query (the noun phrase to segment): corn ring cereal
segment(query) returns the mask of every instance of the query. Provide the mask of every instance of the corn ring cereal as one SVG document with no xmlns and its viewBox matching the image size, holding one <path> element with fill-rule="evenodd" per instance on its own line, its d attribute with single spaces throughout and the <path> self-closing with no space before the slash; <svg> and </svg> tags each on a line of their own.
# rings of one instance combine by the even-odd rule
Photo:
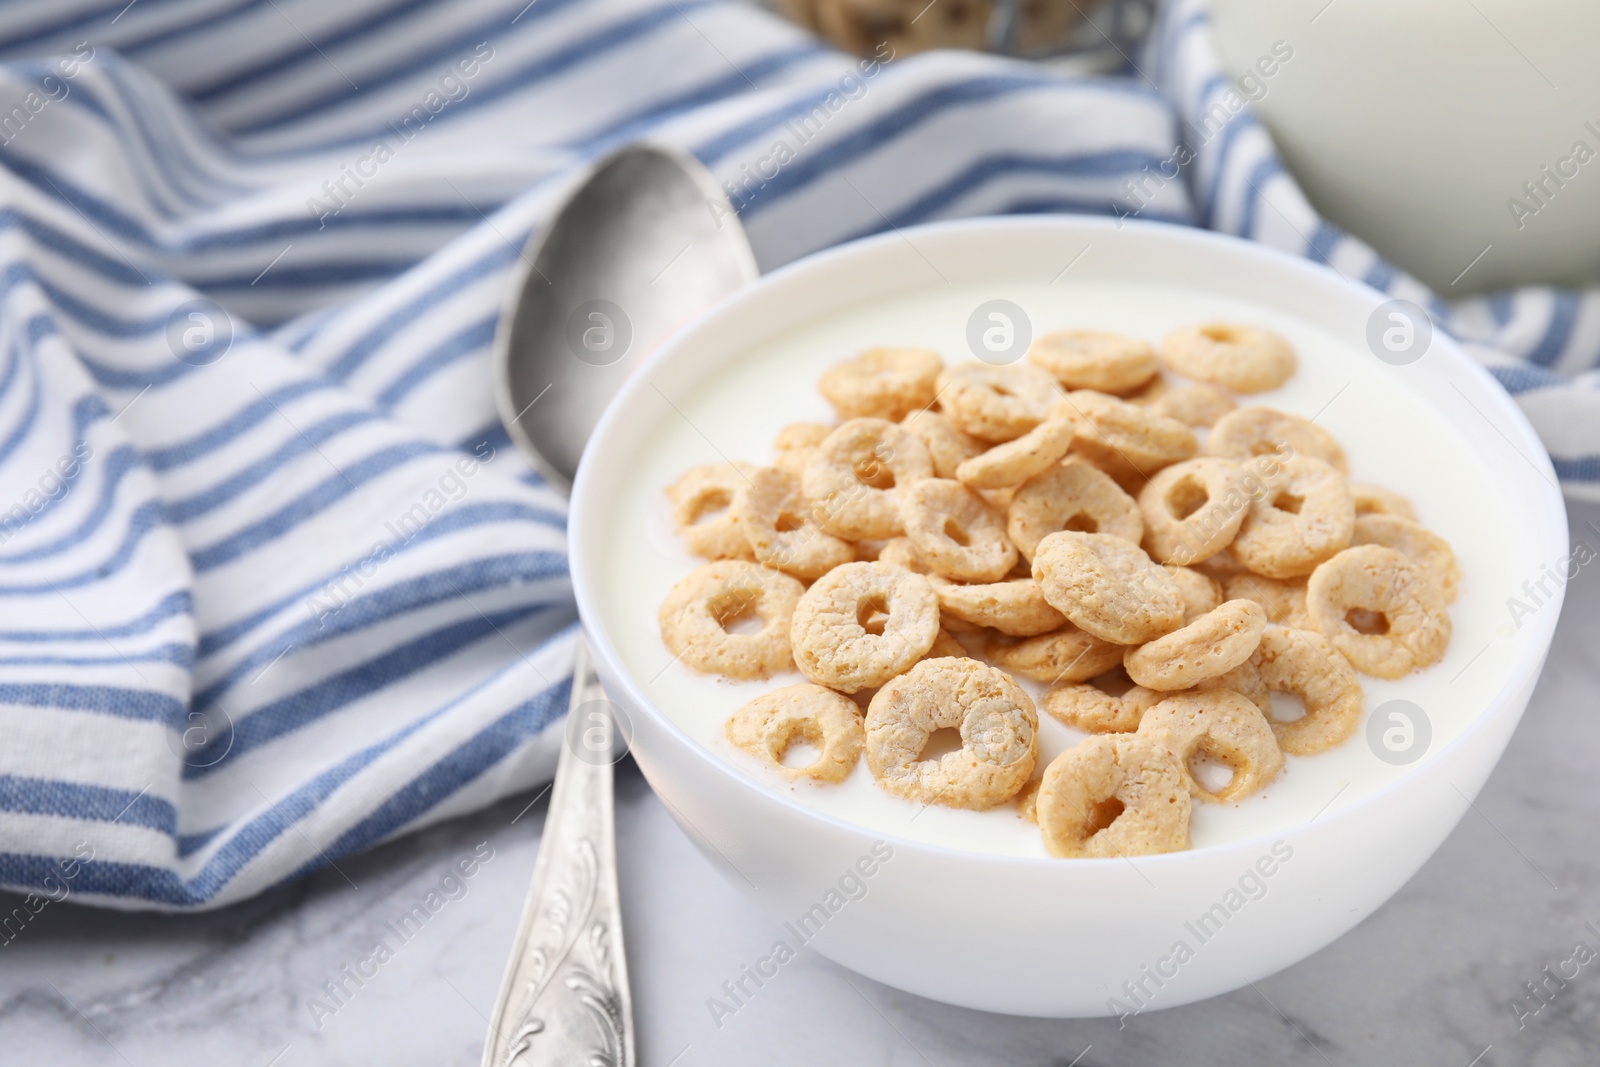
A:
<svg viewBox="0 0 1600 1067">
<path fill-rule="evenodd" d="M 1057 683 L 1046 690 L 1041 699 L 1040 708 L 1065 725 L 1091 733 L 1129 733 L 1138 729 L 1144 713 L 1168 695 L 1133 684 L 1120 694 L 1113 694 L 1100 686 L 1097 680 L 1091 682 Z"/>
<path fill-rule="evenodd" d="M 1274 579 L 1247 572 L 1227 576 L 1222 582 L 1227 599 L 1244 599 L 1256 602 L 1266 611 L 1267 621 L 1301 629 L 1314 629 L 1306 612 L 1306 578 Z"/>
<path fill-rule="evenodd" d="M 987 627 L 1012 636 L 1030 637 L 1055 631 L 1067 625 L 1067 619 L 1046 601 L 1036 582 L 1029 578 L 979 584 L 961 584 L 937 577 L 930 577 L 939 600 L 941 611 L 979 627 Z"/>
<path fill-rule="evenodd" d="M 962 463 L 983 451 L 983 445 L 954 426 L 943 413 L 920 409 L 906 416 L 901 422 L 902 427 L 923 442 L 931 458 L 934 476 L 949 479 L 956 478 L 956 471 Z"/>
<path fill-rule="evenodd" d="M 781 427 L 774 439 L 774 451 L 781 451 L 817 447 L 835 427 L 825 423 L 813 422 L 796 422 Z"/>
<path fill-rule="evenodd" d="M 692 669 L 742 679 L 761 678 L 789 668 L 791 662 L 790 621 L 804 588 L 798 580 L 775 570 L 744 561 L 723 560 L 703 565 L 676 583 L 659 609 L 658 619 L 664 645 Z M 750 616 L 761 618 L 762 626 L 754 633 L 734 633 L 728 628 Z"/>
<path fill-rule="evenodd" d="M 1184 600 L 1176 583 L 1165 569 L 1153 563 L 1139 546 L 1111 535 L 1064 532 L 1052 534 L 1040 543 L 1033 559 L 1033 574 L 1047 601 L 1078 627 L 1104 640 L 1125 645 L 1140 644 L 1182 627 Z"/>
<path fill-rule="evenodd" d="M 1022 363 L 999 366 L 969 361 L 947 369 L 938 378 L 938 400 L 942 410 L 956 428 L 974 437 L 991 442 L 1009 441 L 1035 428 L 1050 412 L 1051 407 L 1062 395 L 1062 388 L 1050 375 L 1034 366 Z"/>
<path fill-rule="evenodd" d="M 1158 744 L 1138 734 L 1094 735 L 1056 757 L 1046 770 L 1036 798 L 1036 815 L 1048 852 L 1057 857 L 1116 857 L 1181 851 L 1189 846 L 1190 794 L 1175 756 Z"/>
<path fill-rule="evenodd" d="M 1069 623 L 1059 630 L 1033 637 L 1019 638 L 997 633 L 987 634 L 983 644 L 984 657 L 1005 670 L 1017 675 L 1048 684 L 1064 681 L 1081 681 L 1098 676 L 1120 665 L 1124 651 L 1123 647 L 1100 639 Z"/>
<path fill-rule="evenodd" d="M 765 761 L 773 770 L 792 780 L 808 778 L 818 781 L 837 782 L 847 777 L 859 758 L 865 736 L 859 710 L 852 700 L 829 689 L 810 684 L 796 684 L 760 695 L 737 710 L 725 723 L 725 733 L 731 743 Z M 784 755 L 796 741 L 805 741 L 820 750 L 814 762 L 800 768 L 784 766 Z"/>
<path fill-rule="evenodd" d="M 957 481 L 927 478 L 910 486 L 901 497 L 901 514 L 906 535 L 920 557 L 933 571 L 945 577 L 961 581 L 990 582 L 1001 580 L 1017 561 L 1017 551 L 1007 536 L 1005 519 L 972 490 Z"/>
<path fill-rule="evenodd" d="M 1156 561 L 1184 565 L 1209 558 L 1232 543 L 1251 505 L 1244 468 L 1229 459 L 1196 458 L 1168 466 L 1152 477 L 1137 497 L 1144 524 L 1144 546 Z"/>
<path fill-rule="evenodd" d="M 1191 796 L 1213 804 L 1231 801 L 1258 791 L 1271 781 L 1283 767 L 1284 760 L 1270 724 L 1255 705 L 1237 693 L 1225 689 L 1207 693 L 1170 696 L 1146 712 L 1137 732 L 1166 747 L 1175 757 Z M 1206 757 L 1229 765 L 1234 773 L 1226 786 L 1212 791 L 1196 780 L 1189 767 L 1196 757 Z"/>
<path fill-rule="evenodd" d="M 749 484 L 735 497 L 732 513 L 758 562 L 801 578 L 815 578 L 854 558 L 855 550 L 850 543 L 823 532 L 814 521 L 801 488 L 800 477 L 775 467 L 755 469 L 749 476 Z"/>
<path fill-rule="evenodd" d="M 1146 341 L 1107 331 L 1089 330 L 1065 330 L 1048 334 L 1035 340 L 1028 350 L 1027 359 L 1050 374 L 1067 389 L 1090 389 L 1111 394 L 1124 394 L 1139 388 L 1159 373 L 1159 364 L 1154 348 Z"/>
<path fill-rule="evenodd" d="M 869 416 L 896 422 L 913 411 L 930 407 L 934 402 L 937 379 L 944 363 L 938 353 L 923 349 L 903 347 L 878 347 L 834 365 L 822 375 L 818 384 L 819 390 L 844 420 Z"/>
<path fill-rule="evenodd" d="M 1271 721 L 1273 707 L 1270 690 L 1265 683 L 1253 657 L 1249 660 L 1221 675 L 1201 681 L 1194 688 L 1194 692 L 1206 692 L 1223 689 L 1237 693 L 1249 700 Z"/>
<path fill-rule="evenodd" d="M 1193 457 L 1198 451 L 1198 442 L 1192 430 L 1181 422 L 1157 414 L 1147 408 L 1093 390 L 1079 390 L 1065 396 L 1053 409 L 1053 414 L 1073 420 L 1076 430 L 1071 453 L 1080 455 L 1122 484 L 1128 484 L 1130 480 L 1149 478 L 1165 466 Z"/>
<path fill-rule="evenodd" d="M 921 441 L 894 423 L 877 418 L 857 418 L 841 424 L 822 441 L 804 471 L 801 485 L 817 524 L 827 533 L 848 540 L 892 538 L 902 533 L 898 499 L 902 488 L 931 475 L 931 461 Z"/>
<path fill-rule="evenodd" d="M 823 423 L 801 422 L 787 425 L 780 429 L 774 440 L 774 466 L 799 476 L 803 474 L 804 469 L 819 444 L 831 431 L 833 427 Z"/>
<path fill-rule="evenodd" d="M 1010 800 L 1031 777 L 1037 758 L 1037 714 L 1031 698 L 1005 673 L 969 658 L 926 659 L 884 685 L 871 701 L 865 722 L 867 763 L 876 779 L 887 791 L 916 802 L 982 810 Z M 961 747 L 931 760 L 920 758 L 933 732 L 951 728 L 960 732 Z"/>
<path fill-rule="evenodd" d="M 1262 328 L 1225 322 L 1208 322 L 1173 331 L 1164 338 L 1160 347 L 1160 357 L 1166 365 L 1180 375 L 1216 385 L 1235 393 L 1256 393 L 1278 388 L 1295 372 L 1296 360 L 1293 348 L 1283 337 Z"/>
<path fill-rule="evenodd" d="M 666 490 L 675 526 L 692 553 L 705 559 L 754 559 L 751 547 L 732 512 L 735 497 L 749 484 L 749 477 L 758 468 L 748 463 L 717 463 L 693 467 L 684 473 Z"/>
<path fill-rule="evenodd" d="M 1071 459 L 1028 480 L 1017 491 L 1008 510 L 1008 533 L 1024 558 L 1031 561 L 1038 545 L 1047 535 L 1065 530 L 1113 535 L 1137 544 L 1143 536 L 1143 521 L 1137 502 L 1103 472 L 1080 459 Z"/>
<path fill-rule="evenodd" d="M 1307 586 L 1307 611 L 1313 624 L 1356 669 L 1381 678 L 1394 679 L 1437 662 L 1445 652 L 1452 630 L 1444 599 L 1429 572 L 1394 549 L 1370 543 L 1343 551 L 1313 572 Z"/>
<path fill-rule="evenodd" d="M 1354 529 L 1354 502 L 1343 476 L 1329 464 L 1311 457 L 1295 456 L 1283 461 L 1269 491 L 1253 501 L 1231 549 L 1240 562 L 1256 573 L 1279 579 L 1305 575 L 1349 545 Z"/>
<path fill-rule="evenodd" d="M 1362 708 L 1362 691 L 1357 676 L 1340 652 L 1319 633 L 1275 627 L 1266 630 L 1252 660 L 1268 690 L 1300 697 L 1305 713 L 1299 718 L 1284 722 L 1269 714 L 1269 720 L 1281 750 L 1289 755 L 1312 755 L 1331 749 L 1348 738 L 1356 728 Z"/>
<path fill-rule="evenodd" d="M 1429 573 L 1446 603 L 1454 602 L 1458 593 L 1460 575 L 1453 551 L 1445 539 L 1412 520 L 1393 514 L 1357 514 L 1351 547 L 1367 544 L 1375 544 L 1395 549 Z"/>
<path fill-rule="evenodd" d="M 1266 614 L 1259 605 L 1249 600 L 1230 600 L 1181 628 L 1138 647 L 1130 648 L 1125 656 L 1124 665 L 1130 677 L 1138 684 L 1152 690 L 1167 692 L 1190 688 L 1205 680 L 1223 675 L 1249 660 L 1259 643 L 1266 626 Z"/>
<path fill-rule="evenodd" d="M 1208 434 L 1204 450 L 1207 455 L 1243 462 L 1256 456 L 1275 455 L 1286 457 L 1292 455 L 1308 456 L 1324 461 L 1343 474 L 1349 470 L 1344 450 L 1330 432 L 1301 416 L 1265 407 L 1250 407 L 1234 411 L 1219 420 Z"/>
<path fill-rule="evenodd" d="M 799 597 L 793 612 L 791 639 L 795 664 L 808 680 L 848 694 L 878 686 L 911 667 L 929 651 L 940 632 L 938 599 L 926 578 L 886 562 L 852 562 L 837 567 L 819 579 Z"/>
<path fill-rule="evenodd" d="M 976 489 L 998 489 L 1015 486 L 1034 476 L 1055 466 L 1067 453 L 1075 433 L 1073 423 L 1066 419 L 1048 418 L 1022 436 L 995 446 L 959 464 L 955 475 L 960 481 Z"/>
<path fill-rule="evenodd" d="M 933 645 L 922 659 L 945 658 L 972 658 L 963 645 L 941 626 Z"/>
<path fill-rule="evenodd" d="M 1156 414 L 1179 421 L 1192 428 L 1209 428 L 1237 407 L 1233 399 L 1226 391 L 1205 383 L 1192 383 L 1167 390 L 1150 400 L 1148 405 Z"/>
<path fill-rule="evenodd" d="M 910 540 L 903 535 L 884 542 L 876 557 L 879 562 L 889 563 L 917 573 L 926 575 L 931 573 L 931 569 L 918 553 Z"/>
<path fill-rule="evenodd" d="M 1218 581 L 1199 571 L 1186 567 L 1169 564 L 1164 567 L 1177 584 L 1184 603 L 1184 615 L 1186 624 L 1217 607 L 1224 599 Z"/>
<path fill-rule="evenodd" d="M 1357 517 L 1370 514 L 1386 514 L 1416 521 L 1416 514 L 1409 500 L 1402 495 L 1386 488 L 1368 483 L 1351 482 L 1350 487 L 1355 503 Z"/>
</svg>

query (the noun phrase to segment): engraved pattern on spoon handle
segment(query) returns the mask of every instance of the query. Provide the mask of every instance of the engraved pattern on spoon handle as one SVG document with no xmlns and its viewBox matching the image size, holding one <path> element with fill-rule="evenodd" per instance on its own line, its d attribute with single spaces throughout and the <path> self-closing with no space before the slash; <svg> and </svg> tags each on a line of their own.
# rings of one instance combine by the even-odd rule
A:
<svg viewBox="0 0 1600 1067">
<path fill-rule="evenodd" d="M 615 724 L 596 702 L 604 699 L 581 631 L 577 640 L 569 716 L 543 834 L 524 911 L 491 1022 L 482 1067 L 534 1067 L 540 1065 L 631 1067 L 635 1064 L 631 1009 L 616 878 L 612 752 Z"/>
</svg>

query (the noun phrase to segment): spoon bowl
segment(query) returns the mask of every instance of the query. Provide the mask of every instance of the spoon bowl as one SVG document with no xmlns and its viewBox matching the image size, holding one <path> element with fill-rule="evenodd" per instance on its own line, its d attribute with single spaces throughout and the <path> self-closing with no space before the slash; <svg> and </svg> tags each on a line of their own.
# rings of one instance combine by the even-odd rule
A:
<svg viewBox="0 0 1600 1067">
<path fill-rule="evenodd" d="M 497 408 L 514 444 L 552 486 L 569 491 L 583 447 L 609 401 L 642 358 L 680 324 L 756 279 L 759 270 L 738 219 L 716 179 L 694 157 L 668 146 L 641 144 L 620 149 L 580 177 L 552 223 L 530 241 L 522 256 L 522 271 L 508 289 L 493 348 Z"/>
</svg>

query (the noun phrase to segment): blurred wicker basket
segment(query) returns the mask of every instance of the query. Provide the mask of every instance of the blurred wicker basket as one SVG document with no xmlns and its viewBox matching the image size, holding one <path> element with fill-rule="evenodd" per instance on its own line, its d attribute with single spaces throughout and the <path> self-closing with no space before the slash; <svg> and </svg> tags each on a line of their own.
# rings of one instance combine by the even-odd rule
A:
<svg viewBox="0 0 1600 1067">
<path fill-rule="evenodd" d="M 1151 0 L 928 0 L 773 0 L 780 11 L 842 49 L 862 55 L 902 55 L 938 48 L 982 50 L 1027 57 L 1040 57 L 1101 51 L 1118 52 L 1142 34 L 1149 23 Z"/>
</svg>

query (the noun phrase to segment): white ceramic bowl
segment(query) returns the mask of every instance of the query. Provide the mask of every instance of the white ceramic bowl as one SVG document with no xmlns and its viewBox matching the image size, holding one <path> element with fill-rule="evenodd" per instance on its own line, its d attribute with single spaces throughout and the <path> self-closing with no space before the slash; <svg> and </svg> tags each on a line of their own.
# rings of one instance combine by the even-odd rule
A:
<svg viewBox="0 0 1600 1067">
<path fill-rule="evenodd" d="M 1096 279 L 1167 283 L 1268 304 L 1364 351 L 1368 318 L 1385 298 L 1318 265 L 1205 231 L 1069 217 L 970 220 L 877 237 L 834 249 L 781 269 L 683 329 L 643 365 L 600 422 L 578 472 L 569 521 L 572 579 L 603 684 L 633 722 L 633 753 L 653 787 L 707 858 L 786 928 L 791 948 L 810 937 L 797 919 L 810 912 L 822 930 L 809 945 L 845 966 L 902 990 L 977 1009 L 1037 1016 L 1099 1016 L 1141 1003 L 1169 1007 L 1228 991 L 1301 960 L 1354 926 L 1400 888 L 1444 840 L 1484 782 L 1525 708 L 1547 651 L 1560 604 L 1547 604 L 1513 633 L 1509 674 L 1475 719 L 1383 788 L 1299 826 L 1230 844 L 1129 861 L 1013 858 L 975 853 L 874 833 L 803 806 L 695 743 L 650 697 L 650 679 L 628 670 L 599 596 L 626 471 L 664 410 L 661 395 L 681 395 L 762 340 L 861 303 L 946 285 L 1038 273 L 1048 279 L 1090 246 L 1063 285 Z M 1498 498 L 1484 501 L 1516 526 L 1517 558 L 1505 560 L 1508 590 L 1565 552 L 1565 513 L 1545 453 L 1520 411 L 1484 370 L 1441 335 L 1421 360 L 1393 370 L 1462 435 Z M 881 841 L 864 896 L 820 917 L 811 909 Z M 1230 912 L 1230 894 L 1258 864 L 1265 893 Z M 1224 916 L 1201 929 L 1193 924 L 1221 902 Z M 1171 953 L 1181 939 L 1191 950 L 1180 960 Z M 655 602 L 637 605 L 653 619 Z"/>
</svg>

